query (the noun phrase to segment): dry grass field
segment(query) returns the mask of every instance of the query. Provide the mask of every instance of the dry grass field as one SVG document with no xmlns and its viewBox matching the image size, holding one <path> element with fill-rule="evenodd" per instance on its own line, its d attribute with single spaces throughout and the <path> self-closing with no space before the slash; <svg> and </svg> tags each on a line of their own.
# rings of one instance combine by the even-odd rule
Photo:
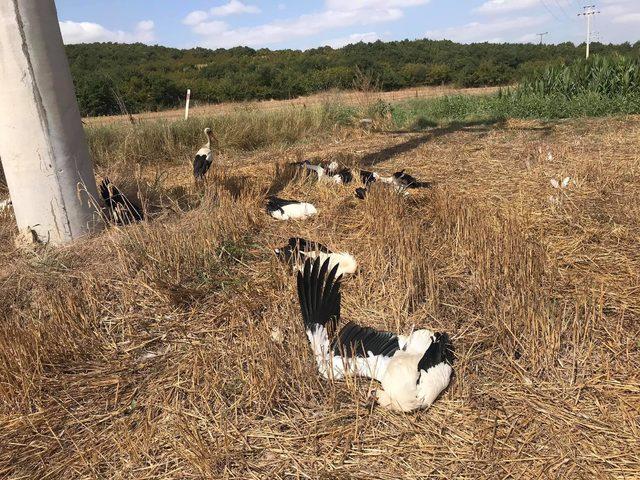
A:
<svg viewBox="0 0 640 480">
<path fill-rule="evenodd" d="M 344 128 L 287 146 L 223 155 L 204 192 L 193 187 L 186 154 L 165 164 L 163 155 L 135 168 L 122 157 L 97 169 L 130 192 L 139 189 L 150 219 L 139 225 L 111 229 L 77 245 L 58 249 L 14 250 L 13 219 L 5 213 L 0 219 L 0 478 L 273 479 L 424 479 L 640 478 L 640 117 L 553 122 L 523 121 L 442 127 L 419 133 L 386 132 L 370 133 Z M 452 384 L 428 411 L 402 415 L 367 405 L 368 381 L 326 383 L 317 376 L 302 327 L 293 276 L 270 252 L 295 234 L 356 255 L 362 271 L 344 283 L 343 317 L 396 332 L 426 326 L 452 334 L 457 356 Z M 402 198 L 378 188 L 363 203 L 353 196 L 354 187 L 326 186 L 290 176 L 284 164 L 303 158 L 333 159 L 390 173 L 402 168 L 421 179 L 435 181 L 435 188 Z M 263 198 L 268 191 L 313 202 L 320 214 L 310 221 L 279 223 L 265 214 Z M 550 186 L 550 178 L 572 177 L 569 187 L 559 193 Z M 200 141 L 178 147 L 181 152 L 196 151 Z"/>
<path fill-rule="evenodd" d="M 347 105 L 360 105 L 370 103 L 372 95 L 386 102 L 396 102 L 409 99 L 427 99 L 441 97 L 448 95 L 484 95 L 498 92 L 499 87 L 458 88 L 450 86 L 427 86 L 387 92 L 377 92 L 366 93 L 358 91 L 329 91 L 289 100 L 278 100 L 239 102 L 232 102 L 217 104 L 206 104 L 200 105 L 195 98 L 189 111 L 191 117 L 200 117 L 224 114 L 240 109 L 272 111 L 292 107 L 299 107 L 303 108 L 316 106 L 331 102 Z M 184 117 L 184 108 L 154 112 L 146 112 L 134 115 L 135 119 L 144 121 L 153 120 L 177 120 Z M 130 117 L 126 115 L 90 117 L 84 119 L 86 124 L 95 125 L 102 125 L 116 123 L 129 123 Z"/>
</svg>

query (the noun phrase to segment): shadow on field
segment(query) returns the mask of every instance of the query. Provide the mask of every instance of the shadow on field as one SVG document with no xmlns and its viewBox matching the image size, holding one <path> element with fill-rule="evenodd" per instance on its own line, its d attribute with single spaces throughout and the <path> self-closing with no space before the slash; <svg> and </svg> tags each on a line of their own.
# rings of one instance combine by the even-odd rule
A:
<svg viewBox="0 0 640 480">
<path fill-rule="evenodd" d="M 412 138 L 400 144 L 385 148 L 377 152 L 373 152 L 366 155 L 361 159 L 360 164 L 363 167 L 370 167 L 382 162 L 389 160 L 394 157 L 411 151 L 417 148 L 431 140 L 460 131 L 468 130 L 475 132 L 485 132 L 497 127 L 502 127 L 506 123 L 504 119 L 495 118 L 478 120 L 453 122 L 445 127 L 441 127 L 435 128 L 420 136 Z M 415 133 L 415 131 L 407 130 L 391 131 L 387 134 L 402 134 Z"/>
<path fill-rule="evenodd" d="M 266 193 L 267 196 L 276 195 L 297 178 L 298 178 L 299 170 L 295 164 L 277 164 L 271 185 Z"/>
</svg>

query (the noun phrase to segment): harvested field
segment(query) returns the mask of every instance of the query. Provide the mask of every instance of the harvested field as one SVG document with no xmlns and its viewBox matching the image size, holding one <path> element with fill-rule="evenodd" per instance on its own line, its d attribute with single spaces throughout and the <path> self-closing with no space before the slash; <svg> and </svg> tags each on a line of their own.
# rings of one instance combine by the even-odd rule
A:
<svg viewBox="0 0 640 480">
<path fill-rule="evenodd" d="M 100 168 L 128 192 L 139 187 L 151 219 L 141 225 L 109 230 L 72 248 L 13 250 L 14 232 L 11 216 L 0 213 L 0 285 L 4 307 L 0 312 L 0 478 L 238 478 L 384 479 L 453 478 L 616 478 L 640 477 L 640 117 L 558 122 L 512 121 L 496 124 L 458 124 L 419 133 L 370 133 L 341 128 L 331 136 L 249 154 L 227 154 L 204 193 L 194 189 L 188 165 L 161 160 L 134 168 L 123 160 Z M 428 411 L 402 415 L 366 405 L 369 381 L 329 382 L 319 379 L 303 332 L 292 275 L 270 252 L 295 234 L 356 255 L 362 272 L 343 283 L 343 317 L 401 333 L 423 326 L 451 333 L 456 349 L 455 375 L 449 388 Z M 390 173 L 402 168 L 421 179 L 435 181 L 435 188 L 402 198 L 378 187 L 364 203 L 354 197 L 353 188 L 322 185 L 289 176 L 284 164 L 302 158 L 334 159 Z M 278 223 L 263 212 L 266 191 L 314 202 L 320 214 L 308 222 Z M 572 177 L 567 190 L 554 190 L 550 178 Z"/>
</svg>

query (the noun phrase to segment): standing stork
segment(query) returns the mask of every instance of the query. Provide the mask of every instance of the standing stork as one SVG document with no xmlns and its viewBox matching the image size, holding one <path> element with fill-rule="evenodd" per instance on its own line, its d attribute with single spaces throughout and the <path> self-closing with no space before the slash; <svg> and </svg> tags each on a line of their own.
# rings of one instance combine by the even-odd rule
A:
<svg viewBox="0 0 640 480">
<path fill-rule="evenodd" d="M 211 148 L 211 144 L 213 136 L 211 128 L 208 127 L 203 131 L 207 138 L 207 143 L 197 152 L 193 162 L 193 172 L 195 180 L 203 180 L 211 165 L 213 160 L 213 156 Z"/>
</svg>

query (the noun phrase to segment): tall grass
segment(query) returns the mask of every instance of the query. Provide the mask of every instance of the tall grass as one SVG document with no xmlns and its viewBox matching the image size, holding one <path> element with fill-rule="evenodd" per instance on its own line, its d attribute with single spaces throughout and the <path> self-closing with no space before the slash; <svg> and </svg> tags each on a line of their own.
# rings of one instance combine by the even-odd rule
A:
<svg viewBox="0 0 640 480">
<path fill-rule="evenodd" d="M 123 124 L 113 124 L 87 127 L 86 131 L 92 153 L 97 164 L 103 166 L 124 161 L 128 164 L 154 164 L 161 158 L 166 162 L 181 162 L 191 158 L 198 146 L 206 141 L 202 131 L 206 126 L 213 128 L 216 143 L 213 147 L 218 151 L 234 153 L 249 152 L 269 147 L 287 146 L 303 140 L 311 136 L 326 134 L 338 126 L 350 123 L 356 111 L 337 103 L 328 103 L 320 106 L 309 108 L 294 107 L 273 111 L 264 111 L 256 109 L 239 109 L 232 113 L 210 117 L 195 117 L 186 121 L 147 121 L 135 125 Z"/>
</svg>

